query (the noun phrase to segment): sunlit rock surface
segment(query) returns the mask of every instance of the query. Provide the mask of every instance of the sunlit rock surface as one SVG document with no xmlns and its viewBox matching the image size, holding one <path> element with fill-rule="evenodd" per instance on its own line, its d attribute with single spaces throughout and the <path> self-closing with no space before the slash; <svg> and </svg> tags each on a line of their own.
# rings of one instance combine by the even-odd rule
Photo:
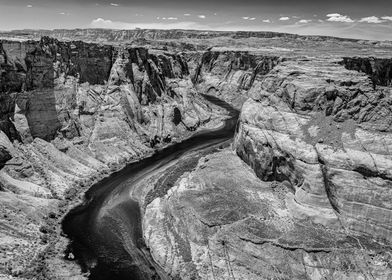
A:
<svg viewBox="0 0 392 280">
<path fill-rule="evenodd" d="M 233 151 L 227 150 L 203 157 L 193 171 L 185 173 L 178 178 L 174 186 L 164 195 L 153 200 L 146 208 L 143 220 L 144 236 L 154 258 L 167 272 L 174 279 L 324 279 L 329 277 L 333 279 L 367 279 L 372 276 L 376 279 L 388 279 L 392 274 L 390 268 L 391 256 L 386 252 L 384 247 L 370 241 L 360 235 L 350 234 L 343 230 L 333 230 L 310 219 L 299 219 L 294 215 L 289 202 L 291 187 L 289 183 L 269 182 L 261 181 L 250 167 L 243 162 Z"/>
<path fill-rule="evenodd" d="M 28 35 L 8 34 L 28 38 L 50 35 L 70 41 L 62 42 L 46 37 L 38 41 L 0 40 L 0 259 L 0 278 L 33 278 L 39 275 L 48 279 L 82 279 L 86 276 L 73 260 L 75 256 L 65 251 L 67 240 L 60 235 L 59 220 L 72 204 L 78 202 L 86 187 L 129 162 L 138 160 L 171 143 L 178 142 L 198 131 L 218 126 L 228 113 L 205 100 L 199 93 L 213 95 L 242 110 L 232 150 L 217 152 L 189 165 L 179 177 L 161 173 L 155 187 L 159 198 L 140 191 L 144 237 L 154 259 L 173 279 L 391 279 L 391 233 L 392 127 L 390 75 L 390 43 L 260 32 L 239 32 L 165 31 L 55 30 L 51 31 L 24 31 Z M 105 45 L 75 41 L 74 38 L 97 42 L 126 42 L 123 46 Z M 55 251 L 61 257 L 51 257 Z"/>
<path fill-rule="evenodd" d="M 215 127 L 221 124 L 225 111 L 206 101 L 196 90 L 192 82 L 187 63 L 181 54 L 150 50 L 140 47 L 130 48 L 85 43 L 80 41 L 62 42 L 44 36 L 40 41 L 28 41 L 24 42 L 4 41 L 0 42 L 0 112 L 0 192 L 0 204 L 3 215 L 1 219 L 0 260 L 2 271 L 18 276 L 37 273 L 28 270 L 39 262 L 38 254 L 42 253 L 51 241 L 48 236 L 59 235 L 59 228 L 55 223 L 58 203 L 62 212 L 66 210 L 67 201 L 75 200 L 82 186 L 87 186 L 129 162 L 138 160 L 171 143 L 179 142 L 201 128 Z"/>
</svg>

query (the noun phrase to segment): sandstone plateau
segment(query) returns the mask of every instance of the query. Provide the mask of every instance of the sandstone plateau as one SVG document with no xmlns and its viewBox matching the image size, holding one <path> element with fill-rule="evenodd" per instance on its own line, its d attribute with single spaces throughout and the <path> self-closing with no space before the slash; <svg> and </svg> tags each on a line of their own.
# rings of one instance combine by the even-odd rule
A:
<svg viewBox="0 0 392 280">
<path fill-rule="evenodd" d="M 162 31 L 55 30 L 51 31 L 30 31 L 2 34 L 6 39 L 0 41 L 0 164 L 0 279 L 87 279 L 89 272 L 78 266 L 69 250 L 67 238 L 61 234 L 60 222 L 64 214 L 80 202 L 89 203 L 82 195 L 93 184 L 129 163 L 138 161 L 207 129 L 216 129 L 230 116 L 229 111 L 208 101 L 204 94 L 218 98 L 240 111 L 234 138 L 231 144 L 192 153 L 166 165 L 137 182 L 130 195 L 139 202 L 143 238 L 154 262 L 172 279 L 392 279 L 392 71 L 391 46 L 387 43 L 273 33 Z M 68 39 L 62 41 L 47 36 Z"/>
</svg>

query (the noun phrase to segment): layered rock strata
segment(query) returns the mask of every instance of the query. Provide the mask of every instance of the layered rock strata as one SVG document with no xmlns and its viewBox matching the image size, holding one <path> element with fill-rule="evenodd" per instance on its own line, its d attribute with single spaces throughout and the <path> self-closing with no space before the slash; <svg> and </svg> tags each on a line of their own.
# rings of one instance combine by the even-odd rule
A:
<svg viewBox="0 0 392 280">
<path fill-rule="evenodd" d="M 389 266 L 392 260 L 385 248 L 358 235 L 349 235 L 342 231 L 333 230 L 309 219 L 298 219 L 293 213 L 287 198 L 291 193 L 290 183 L 266 182 L 260 180 L 251 168 L 229 149 L 206 156 L 200 159 L 196 167 L 178 177 L 172 188 L 166 194 L 154 199 L 146 208 L 143 220 L 144 237 L 156 262 L 174 279 L 318 279 L 387 279 L 392 276 L 392 272 Z"/>
<path fill-rule="evenodd" d="M 139 186 L 142 209 L 144 238 L 155 261 L 174 279 L 387 279 L 391 278 L 391 214 L 392 126 L 390 77 L 388 60 L 357 58 L 309 58 L 290 56 L 284 57 L 258 52 L 221 49 L 211 49 L 205 52 L 172 53 L 140 47 L 118 47 L 76 42 L 61 42 L 46 37 L 39 41 L 0 41 L 0 190 L 0 277 L 35 277 L 40 274 L 53 279 L 53 271 L 59 279 L 84 278 L 79 269 L 69 269 L 60 258 L 46 258 L 44 266 L 36 266 L 44 252 L 64 250 L 63 241 L 53 240 L 60 232 L 57 222 L 70 201 L 77 199 L 81 189 L 130 161 L 136 161 L 173 142 L 180 141 L 199 129 L 217 126 L 225 113 L 205 100 L 199 93 L 214 95 L 242 109 L 232 150 L 219 151 L 195 161 L 185 159 L 175 167 L 181 171 L 167 177 L 164 171 L 152 184 L 159 195 L 147 195 L 145 186 Z M 140 36 L 160 36 L 174 38 L 185 35 L 179 31 L 157 35 L 153 32 L 140 31 Z M 216 35 L 195 33 L 201 38 Z M 240 33 L 232 36 L 254 36 Z"/>
<path fill-rule="evenodd" d="M 246 95 L 250 97 L 242 107 L 232 151 L 219 152 L 200 159 L 196 167 L 178 177 L 170 190 L 164 195 L 151 201 L 146 207 L 143 223 L 145 239 L 157 263 L 164 267 L 169 275 L 183 279 L 388 279 L 392 277 L 391 264 L 391 219 L 392 215 L 391 196 L 392 138 L 391 88 L 375 86 L 375 79 L 365 73 L 346 69 L 341 59 L 321 58 L 291 58 L 283 60 L 246 90 Z"/>
<path fill-rule="evenodd" d="M 266 181 L 285 181 L 290 183 L 292 193 L 287 198 L 287 205 L 298 219 L 308 219 L 332 228 L 342 228 L 350 232 L 358 232 L 368 234 L 371 238 L 391 243 L 391 229 L 392 208 L 390 202 L 392 160 L 391 156 L 392 140 L 391 128 L 392 120 L 391 107 L 392 97 L 390 88 L 374 89 L 372 81 L 367 75 L 347 70 L 336 61 L 318 60 L 305 60 L 301 61 L 287 61 L 278 66 L 268 74 L 258 88 L 251 88 L 252 98 L 247 101 L 243 107 L 235 143 L 236 150 L 240 157 L 254 169 L 258 177 Z"/>
<path fill-rule="evenodd" d="M 199 90 L 218 97 L 225 100 L 239 108 L 241 107 L 244 102 L 248 97 L 248 91 L 262 80 L 263 76 L 271 70 L 283 59 L 276 56 L 270 56 L 246 51 L 212 50 L 203 54 L 200 65 L 195 70 L 193 78 Z"/>
<path fill-rule="evenodd" d="M 0 273 L 16 276 L 38 273 L 29 269 L 40 259 L 40 255 L 51 241 L 49 237 L 60 233 L 56 221 L 66 209 L 67 203 L 75 198 L 82 186 L 86 186 L 127 163 L 147 156 L 155 150 L 188 137 L 200 128 L 216 127 L 224 117 L 225 111 L 206 101 L 194 88 L 185 58 L 180 54 L 149 50 L 142 47 L 124 48 L 80 42 L 62 42 L 46 37 L 39 41 L 28 41 L 24 42 L 0 41 L 0 181 L 0 206 L 2 214 L 0 221 Z"/>
</svg>

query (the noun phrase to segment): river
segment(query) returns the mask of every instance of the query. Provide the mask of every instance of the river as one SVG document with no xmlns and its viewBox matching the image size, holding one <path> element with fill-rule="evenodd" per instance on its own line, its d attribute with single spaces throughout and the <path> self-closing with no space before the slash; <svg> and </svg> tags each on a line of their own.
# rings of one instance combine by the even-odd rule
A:
<svg viewBox="0 0 392 280">
<path fill-rule="evenodd" d="M 62 230 L 71 241 L 70 249 L 84 272 L 90 271 L 89 280 L 121 280 L 170 279 L 159 266 L 155 264 L 147 247 L 144 242 L 142 233 L 140 208 L 138 202 L 130 196 L 133 188 L 139 181 L 178 160 L 192 152 L 201 152 L 214 146 L 229 142 L 233 137 L 238 116 L 238 111 L 225 102 L 215 97 L 202 95 L 209 101 L 228 110 L 231 117 L 225 121 L 224 125 L 219 128 L 211 130 L 205 130 L 198 132 L 188 139 L 158 151 L 152 156 L 135 163 L 130 164 L 120 171 L 113 174 L 90 188 L 85 194 L 84 202 L 70 211 L 62 221 Z"/>
</svg>

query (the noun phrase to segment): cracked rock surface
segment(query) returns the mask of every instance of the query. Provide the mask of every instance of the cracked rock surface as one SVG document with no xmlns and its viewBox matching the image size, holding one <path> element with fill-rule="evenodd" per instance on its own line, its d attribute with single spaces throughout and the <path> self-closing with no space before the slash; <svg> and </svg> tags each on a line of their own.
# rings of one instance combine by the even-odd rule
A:
<svg viewBox="0 0 392 280">
<path fill-rule="evenodd" d="M 77 202 L 80 192 L 87 186 L 129 163 L 151 155 L 155 150 L 185 139 L 202 128 L 217 127 L 225 117 L 225 111 L 206 101 L 196 90 L 191 80 L 187 62 L 180 54 L 151 50 L 141 47 L 118 47 L 88 43 L 80 41 L 62 42 L 45 36 L 39 41 L 0 41 L 0 207 L 1 211 L 0 226 L 0 277 L 33 277 L 42 272 L 41 258 L 49 249 L 63 256 L 66 239 L 60 236 L 60 229 L 57 222 L 72 203 Z M 72 268 L 58 273 L 61 277 L 70 277 L 81 272 Z M 51 265 L 43 264 L 44 269 L 56 271 L 64 264 L 55 262 Z M 49 273 L 46 277 L 55 277 Z"/>
<path fill-rule="evenodd" d="M 392 97 L 390 88 L 374 88 L 370 79 L 364 74 L 348 70 L 333 61 L 306 60 L 284 62 L 269 73 L 258 89 L 252 89 L 252 97 L 243 105 L 235 145 L 238 155 L 254 169 L 258 177 L 264 180 L 286 181 L 290 184 L 292 192 L 286 200 L 292 213 L 299 219 L 309 219 L 333 228 L 341 227 L 349 231 L 367 234 L 372 238 L 390 243 L 392 235 L 391 174 L 392 160 L 391 107 Z"/>
<path fill-rule="evenodd" d="M 146 207 L 143 220 L 144 236 L 155 260 L 175 279 L 326 279 L 366 279 L 372 275 L 376 279 L 387 279 L 392 275 L 388 264 L 391 260 L 382 246 L 370 243 L 360 235 L 347 235 L 345 231 L 331 229 L 311 219 L 298 219 L 293 213 L 288 202 L 291 187 L 288 183 L 266 182 L 259 179 L 250 167 L 246 164 L 231 150 L 227 149 L 201 158 L 197 166 L 193 171 L 183 174 L 165 196 L 157 198 Z"/>
<path fill-rule="evenodd" d="M 129 32 L 102 30 L 72 31 L 56 30 L 52 31 L 28 31 L 28 39 L 44 35 L 93 41 L 128 42 L 134 40 L 131 45 L 117 46 L 71 40 L 65 43 L 45 36 L 39 41 L 0 40 L 0 279 L 16 279 L 84 279 L 88 277 L 73 260 L 75 256 L 65 250 L 68 241 L 61 234 L 59 222 L 63 214 L 79 201 L 87 187 L 130 162 L 137 161 L 166 146 L 182 140 L 203 129 L 216 128 L 228 113 L 209 102 L 198 93 L 213 95 L 241 110 L 233 146 L 192 160 L 182 159 L 171 172 L 155 174 L 153 186 L 138 186 L 144 238 L 155 261 L 174 279 L 392 279 L 392 116 L 391 59 L 369 57 L 375 54 L 387 57 L 392 46 L 383 43 L 272 33 L 157 31 L 138 30 Z M 348 57 L 349 52 L 364 53 L 367 57 Z M 159 49 L 135 46 L 140 41 Z M 222 46 L 233 44 L 233 49 Z"/>
<path fill-rule="evenodd" d="M 212 154 L 199 160 L 197 167 L 179 177 L 167 194 L 156 199 L 146 206 L 143 224 L 145 238 L 155 260 L 174 278 L 190 279 L 389 279 L 392 275 L 391 243 L 392 225 L 391 139 L 391 89 L 380 84 L 368 72 L 349 69 L 342 59 L 328 58 L 299 58 L 282 59 L 266 73 L 258 76 L 247 90 L 230 92 L 226 98 L 232 102 L 234 97 L 243 94 L 250 97 L 243 103 L 233 146 L 234 151 L 228 150 Z M 216 82 L 218 90 L 211 93 L 222 97 L 227 83 L 244 79 L 223 79 Z M 222 67 L 219 72 L 234 76 L 239 69 L 231 69 L 230 62 L 223 67 L 212 64 L 212 68 Z M 238 83 L 231 89 L 241 89 Z"/>
</svg>

